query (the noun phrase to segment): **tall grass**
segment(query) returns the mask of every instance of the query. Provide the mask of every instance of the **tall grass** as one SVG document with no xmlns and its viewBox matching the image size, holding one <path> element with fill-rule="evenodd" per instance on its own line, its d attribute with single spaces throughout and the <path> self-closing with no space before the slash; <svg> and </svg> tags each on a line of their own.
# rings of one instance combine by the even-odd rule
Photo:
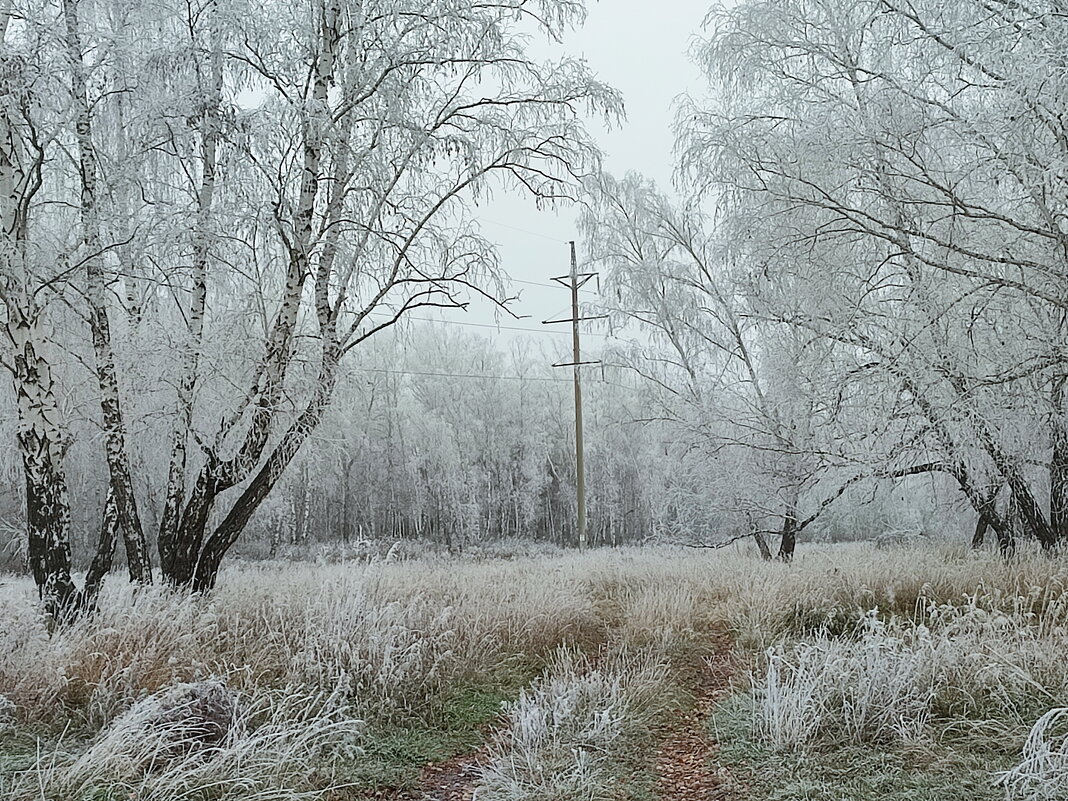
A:
<svg viewBox="0 0 1068 801">
<path fill-rule="evenodd" d="M 948 727 L 973 735 L 980 729 L 996 730 L 1003 735 L 1019 734 L 1055 699 L 1068 693 L 1068 662 L 1063 658 L 1068 646 L 1068 630 L 1039 625 L 1031 615 L 986 610 L 974 599 L 962 606 L 941 606 L 925 611 L 922 624 L 911 618 L 892 617 L 888 623 L 871 614 L 854 637 L 836 637 L 824 632 L 809 640 L 769 651 L 762 679 L 757 683 L 758 719 L 761 732 L 776 747 L 797 751 L 820 741 L 827 743 L 872 743 L 922 739 L 929 726 L 936 725 L 943 734 Z"/>
<path fill-rule="evenodd" d="M 911 619 L 944 606 L 967 605 L 1010 614 L 1008 625 L 1053 631 L 1065 625 L 1064 592 L 1068 571 L 1057 559 L 1029 558 L 1006 564 L 995 557 L 943 550 L 876 551 L 859 546 L 809 547 L 791 565 L 765 564 L 743 552 L 654 549 L 481 561 L 442 560 L 321 566 L 272 564 L 229 568 L 220 579 L 220 589 L 205 597 L 188 597 L 157 588 L 137 590 L 115 579 L 106 585 L 99 613 L 50 638 L 28 583 L 16 580 L 0 587 L 0 691 L 14 706 L 19 722 L 98 730 L 145 695 L 172 684 L 222 675 L 237 689 L 278 688 L 298 684 L 319 692 L 332 690 L 342 678 L 350 682 L 361 716 L 388 718 L 429 714 L 447 688 L 469 676 L 491 674 L 520 658 L 540 664 L 561 645 L 597 646 L 609 635 L 635 644 L 668 630 L 682 634 L 715 626 L 731 628 L 741 645 L 759 653 L 786 639 L 856 633 L 872 613 Z"/>
<path fill-rule="evenodd" d="M 615 786 L 624 772 L 622 765 L 659 711 L 665 707 L 669 684 L 666 655 L 651 647 L 640 654 L 624 651 L 613 652 L 595 664 L 587 656 L 564 649 L 554 657 L 545 675 L 507 709 L 507 723 L 492 744 L 489 762 L 481 768 L 477 797 L 486 801 L 584 801 L 622 797 Z"/>
<path fill-rule="evenodd" d="M 992 565 L 979 558 L 973 563 L 949 561 L 932 574 L 905 571 L 897 583 L 881 568 L 850 569 L 849 579 L 819 582 L 810 576 L 788 614 L 780 617 L 780 637 L 756 664 L 753 689 L 756 732 L 773 748 L 804 753 L 852 744 L 922 747 L 924 742 L 955 742 L 963 749 L 1023 750 L 1020 765 L 1002 778 L 1010 800 L 1063 799 L 1068 767 L 1065 747 L 1068 718 L 1055 710 L 1068 695 L 1068 599 L 1064 591 L 1064 569 L 1058 562 L 1044 558 Z"/>
<path fill-rule="evenodd" d="M 10 591 L 0 604 L 6 624 L 0 632 L 0 686 L 22 722 L 98 730 L 145 695 L 172 684 L 223 675 L 237 689 L 303 686 L 315 691 L 331 691 L 341 679 L 348 682 L 361 715 L 385 718 L 429 713 L 447 686 L 467 676 L 488 674 L 515 658 L 541 659 L 563 643 L 598 639 L 601 626 L 579 582 L 553 581 L 549 575 L 543 584 L 492 575 L 503 568 L 493 565 L 474 578 L 470 566 L 436 567 L 421 565 L 307 569 L 289 573 L 259 569 L 233 570 L 223 577 L 221 590 L 206 597 L 189 597 L 158 588 L 136 589 L 116 581 L 106 586 L 99 613 L 50 638 L 27 590 L 20 596 Z"/>
<path fill-rule="evenodd" d="M 748 552 L 654 548 L 469 561 L 443 558 L 316 565 L 237 565 L 223 572 L 218 590 L 199 598 L 109 580 L 98 613 L 50 637 L 29 584 L 21 579 L 0 584 L 0 702 L 15 727 L 41 733 L 49 743 L 31 771 L 40 785 L 72 794 L 95 768 L 125 789 L 159 772 L 121 773 L 138 759 L 110 760 L 122 720 L 143 701 L 178 684 L 219 678 L 258 712 L 233 734 L 232 755 L 207 750 L 188 766 L 190 787 L 203 785 L 207 777 L 283 753 L 304 754 L 297 761 L 330 763 L 327 744 L 339 738 L 342 723 L 381 725 L 434 724 L 458 689 L 504 674 L 544 672 L 506 712 L 505 734 L 494 742 L 494 766 L 483 778 L 487 798 L 533 798 L 535 765 L 552 765 L 577 788 L 614 762 L 598 760 L 630 737 L 627 720 L 640 722 L 650 709 L 649 688 L 664 686 L 665 654 L 681 643 L 727 628 L 755 667 L 759 726 L 769 742 L 790 750 L 818 747 L 835 740 L 878 742 L 917 741 L 951 731 L 1008 734 L 1022 745 L 1033 723 L 1067 694 L 1068 568 L 1059 560 L 1027 555 L 1008 564 L 993 556 L 939 548 L 878 551 L 859 546 L 806 547 L 790 565 L 764 563 Z M 288 731 L 296 717 L 284 698 L 322 712 L 310 699 L 335 698 L 334 710 Z M 316 791 L 262 767 L 267 782 L 294 794 Z M 155 791 L 161 799 L 186 798 L 163 784 Z M 630 654 L 592 663 L 583 654 Z M 341 739 L 359 743 L 355 728 Z"/>
<path fill-rule="evenodd" d="M 321 797 L 324 792 L 342 786 L 345 781 L 331 775 L 331 765 L 357 748 L 360 725 L 339 693 L 315 697 L 294 686 L 276 694 L 258 691 L 241 698 L 233 721 L 221 741 L 206 744 L 179 719 L 156 720 L 151 696 L 124 713 L 80 755 L 61 746 L 39 753 L 31 767 L 0 778 L 0 796 L 11 801 L 51 801 L 141 799 L 156 801 L 242 801 L 294 801 Z"/>
<path fill-rule="evenodd" d="M 1047 801 L 1061 801 L 1068 798 L 1068 708 L 1057 707 L 1044 714 L 1036 723 L 1029 734 L 1023 750 L 1022 759 L 1015 767 L 1001 775 L 999 779 L 1010 801 L 1033 801 L 1040 799 Z"/>
</svg>

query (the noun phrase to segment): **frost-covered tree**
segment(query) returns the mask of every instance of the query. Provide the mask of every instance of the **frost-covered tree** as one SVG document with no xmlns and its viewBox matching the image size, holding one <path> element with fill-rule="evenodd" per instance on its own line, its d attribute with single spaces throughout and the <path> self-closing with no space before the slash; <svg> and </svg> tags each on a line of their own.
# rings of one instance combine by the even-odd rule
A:
<svg viewBox="0 0 1068 801">
<path fill-rule="evenodd" d="M 335 403 L 267 505 L 250 524 L 250 552 L 279 551 L 283 546 L 336 545 L 357 541 L 430 541 L 455 551 L 505 540 L 528 540 L 568 546 L 576 545 L 574 453 L 570 379 L 550 368 L 558 353 L 521 341 L 505 347 L 446 325 L 420 324 L 379 338 L 343 367 Z M 601 545 L 640 542 L 659 532 L 689 537 L 697 532 L 662 521 L 669 467 L 656 432 L 633 421 L 642 402 L 637 386 L 627 375 L 593 372 L 587 379 L 588 486 L 590 542 Z M 679 517 L 692 516 L 685 505 Z"/>
<path fill-rule="evenodd" d="M 591 203 L 583 221 L 593 261 L 606 272 L 606 292 L 612 313 L 622 325 L 635 325 L 643 335 L 639 348 L 620 354 L 629 366 L 645 378 L 653 405 L 646 417 L 671 423 L 681 451 L 700 450 L 714 479 L 705 489 L 720 509 L 757 524 L 752 529 L 762 545 L 763 520 L 772 519 L 780 536 L 779 557 L 792 557 L 797 533 L 813 522 L 834 497 L 821 499 L 827 477 L 856 470 L 858 438 L 845 435 L 850 405 L 831 391 L 839 365 L 830 347 L 794 327 L 766 316 L 745 267 L 716 237 L 712 223 L 695 203 L 675 205 L 649 182 L 634 174 L 621 181 L 605 175 L 591 188 Z"/>
<path fill-rule="evenodd" d="M 150 578 L 142 519 L 157 521 L 160 567 L 168 582 L 203 589 L 213 585 L 222 559 L 326 413 L 346 356 L 417 308 L 461 308 L 474 296 L 503 298 L 493 247 L 478 232 L 469 207 L 490 186 L 508 185 L 547 203 L 567 198 L 598 155 L 581 122 L 586 114 L 617 117 L 620 99 L 577 61 L 539 62 L 525 52 L 531 34 L 555 38 L 583 20 L 583 5 L 572 0 L 502 0 L 490 3 L 320 0 L 301 4 L 240 0 L 141 3 L 130 0 L 26 0 L 5 5 L 5 153 L 6 229 L 41 262 L 61 265 L 8 292 L 12 340 L 29 368 L 12 363 L 27 422 L 19 439 L 41 487 L 30 499 L 48 528 L 31 536 L 44 544 L 40 583 L 56 583 L 47 561 L 65 552 L 62 420 L 45 403 L 52 392 L 42 343 L 53 337 L 95 371 L 108 477 L 106 508 L 112 529 L 124 532 L 130 569 L 141 581 Z M 33 334 L 39 302 L 52 298 L 77 313 L 68 326 Z M 135 460 L 149 480 L 135 485 Z M 170 440 L 166 462 L 157 442 Z"/>
<path fill-rule="evenodd" d="M 501 176 L 544 201 L 568 196 L 571 175 L 592 163 L 595 152 L 579 121 L 581 112 L 616 113 L 619 100 L 576 62 L 538 65 L 523 54 L 522 19 L 553 36 L 581 19 L 581 5 L 556 2 L 529 3 L 517 1 L 473 6 L 463 3 L 314 4 L 313 13 L 270 6 L 268 16 L 251 14 L 233 62 L 250 71 L 266 96 L 249 121 L 247 138 L 236 157 L 249 166 L 248 179 L 227 186 L 239 204 L 253 207 L 246 241 L 277 293 L 268 306 L 262 352 L 247 366 L 246 389 L 229 398 L 230 411 L 208 431 L 202 431 L 204 458 L 188 489 L 172 480 L 166 497 L 186 499 L 179 515 L 165 516 L 159 544 L 165 573 L 174 581 L 204 587 L 212 585 L 221 559 L 325 411 L 343 356 L 418 307 L 462 307 L 470 292 L 495 294 L 495 257 L 468 217 L 466 206 L 492 176 Z M 220 495 L 233 487 L 236 495 L 219 521 L 208 524 Z M 314 352 L 297 344 L 302 333 L 315 343 Z"/>
<path fill-rule="evenodd" d="M 887 419 L 899 445 L 893 452 L 897 470 L 938 470 L 951 477 L 1006 548 L 1011 548 L 1009 526 L 992 504 L 998 487 L 1005 485 L 1029 532 L 1048 548 L 1063 537 L 1065 485 L 1063 419 L 1064 312 L 1066 307 L 1065 230 L 1063 44 L 1068 27 L 1054 5 L 1013 4 L 806 0 L 799 2 L 746 2 L 712 11 L 709 34 L 697 52 L 714 88 L 712 98 L 684 104 L 680 112 L 682 167 L 699 189 L 714 193 L 721 210 L 720 235 L 760 280 L 770 316 L 855 355 L 857 365 L 849 385 L 865 385 L 894 400 Z"/>
<path fill-rule="evenodd" d="M 18 444 L 25 475 L 27 554 L 35 580 L 50 612 L 60 617 L 92 599 L 112 561 L 117 527 L 122 525 L 132 579 L 151 580 L 144 535 L 136 518 L 118 408 L 106 314 L 100 317 L 104 288 L 100 265 L 104 249 L 99 237 L 91 129 L 85 113 L 85 74 L 77 35 L 76 4 L 7 3 L 0 12 L 2 83 L 0 87 L 0 199 L 4 241 L 1 287 L 6 315 L 5 363 L 12 375 L 19 418 Z M 92 308 L 90 329 L 97 356 L 111 481 L 94 560 L 82 591 L 77 591 L 70 575 L 71 505 L 64 461 L 71 439 L 57 381 L 58 326 L 64 317 L 48 307 L 59 301 L 72 302 L 71 289 Z M 80 216 L 72 219 L 70 209 L 80 209 Z"/>
</svg>

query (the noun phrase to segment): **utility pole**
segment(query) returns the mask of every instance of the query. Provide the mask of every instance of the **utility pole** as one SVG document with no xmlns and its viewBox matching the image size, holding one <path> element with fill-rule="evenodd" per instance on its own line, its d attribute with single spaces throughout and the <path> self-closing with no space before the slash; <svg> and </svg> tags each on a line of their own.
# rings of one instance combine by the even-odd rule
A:
<svg viewBox="0 0 1068 801">
<path fill-rule="evenodd" d="M 571 290 L 572 316 L 567 319 L 543 321 L 543 324 L 572 323 L 572 333 L 573 357 L 571 362 L 555 363 L 553 367 L 573 367 L 574 392 L 577 514 L 578 547 L 583 550 L 587 547 L 583 419 L 581 381 L 581 366 L 599 364 L 600 360 L 582 361 L 581 355 L 579 322 L 587 320 L 603 319 L 606 315 L 580 317 L 578 298 L 579 289 L 587 282 L 594 277 L 596 273 L 579 273 L 577 265 L 576 242 L 570 241 L 570 275 L 551 279 Z"/>
<path fill-rule="evenodd" d="M 585 483 L 582 398 L 580 369 L 581 361 L 578 298 L 578 281 L 576 248 L 575 241 L 570 241 L 571 270 L 570 276 L 572 305 L 572 322 L 575 436 L 577 496 L 577 526 L 579 549 L 585 550 L 587 543 L 586 530 Z"/>
</svg>

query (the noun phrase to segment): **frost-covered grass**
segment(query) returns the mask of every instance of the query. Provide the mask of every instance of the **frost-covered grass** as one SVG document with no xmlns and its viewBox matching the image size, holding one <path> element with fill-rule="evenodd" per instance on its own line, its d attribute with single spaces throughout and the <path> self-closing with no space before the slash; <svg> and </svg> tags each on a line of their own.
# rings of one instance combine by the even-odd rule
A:
<svg viewBox="0 0 1068 801">
<path fill-rule="evenodd" d="M 1008 564 L 971 553 L 909 551 L 870 554 L 872 562 L 844 559 L 829 571 L 800 569 L 768 596 L 780 599 L 778 608 L 750 597 L 734 619 L 739 633 L 754 646 L 752 683 L 739 740 L 749 744 L 755 798 L 1006 798 L 1015 801 L 1062 798 L 1068 773 L 1065 718 L 1056 711 L 1068 696 L 1068 602 L 1064 561 L 1030 556 Z"/>
<path fill-rule="evenodd" d="M 433 717 L 443 698 L 456 683 L 509 667 L 517 659 L 539 660 L 562 643 L 599 639 L 602 630 L 590 599 L 572 582 L 546 577 L 544 584 L 516 580 L 504 564 L 473 571 L 472 566 L 411 564 L 290 568 L 241 567 L 224 574 L 219 591 L 201 599 L 176 595 L 158 587 L 137 591 L 116 580 L 106 587 L 100 613 L 51 638 L 27 588 L 0 598 L 0 613 L 6 624 L 0 637 L 0 683 L 22 722 L 96 730 L 146 694 L 173 683 L 223 676 L 231 686 L 279 688 L 296 684 L 324 692 L 346 682 L 360 715 L 377 720 Z"/>
<path fill-rule="evenodd" d="M 256 691 L 239 696 L 240 706 L 231 729 L 221 741 L 204 746 L 177 721 L 149 724 L 140 704 L 127 711 L 84 748 L 72 747 L 61 740 L 49 748 L 38 748 L 23 769 L 0 776 L 0 797 L 13 801 L 125 801 L 130 798 L 157 801 L 243 801 L 294 801 L 321 797 L 323 788 L 345 784 L 335 767 L 358 748 L 361 725 L 340 691 L 327 696 L 309 695 L 300 687 L 291 687 L 279 692 Z"/>
<path fill-rule="evenodd" d="M 1015 799 L 1041 799 L 1065 777 L 1064 717 L 1042 717 L 1068 701 L 1068 561 L 1028 555 L 1008 564 L 991 555 L 933 547 L 882 551 L 852 546 L 803 546 L 793 564 L 765 564 L 745 550 L 711 551 L 659 548 L 470 559 L 435 557 L 326 564 L 237 564 L 224 572 L 217 592 L 190 598 L 159 588 L 135 591 L 117 577 L 106 583 L 100 613 L 50 637 L 26 580 L 4 580 L 0 598 L 0 798 L 26 799 L 201 799 L 223 797 L 211 783 L 228 775 L 246 782 L 244 799 L 308 798 L 361 799 L 377 787 L 413 784 L 423 766 L 490 743 L 480 797 L 488 799 L 581 798 L 596 801 L 620 797 L 619 777 L 639 769 L 653 719 L 663 715 L 676 678 L 672 665 L 677 653 L 733 633 L 743 676 L 753 674 L 733 718 L 745 729 L 754 767 L 797 759 L 811 771 L 825 759 L 829 776 L 863 751 L 883 755 L 889 776 L 908 774 L 925 788 L 925 765 L 939 763 L 941 788 L 958 773 Z M 117 748 L 125 716 L 142 700 L 178 684 L 216 679 L 238 695 L 245 720 L 222 745 L 164 765 Z M 981 769 L 970 750 L 993 755 Z M 951 769 L 958 756 L 968 771 Z M 152 749 L 150 736 L 136 746 Z M 1006 770 L 1003 788 L 993 783 Z"/>
<path fill-rule="evenodd" d="M 1009 765 L 1012 759 L 984 748 L 967 748 L 935 741 L 918 744 L 843 745 L 798 751 L 779 750 L 768 744 L 753 728 L 753 699 L 744 693 L 729 699 L 716 710 L 714 727 L 721 741 L 719 760 L 747 788 L 743 797 L 749 801 L 912 801 L 1003 801 L 1005 792 L 992 781 L 994 772 Z"/>
<path fill-rule="evenodd" d="M 6 770 L 7 798 L 37 798 L 29 788 L 42 786 L 57 799 L 90 797 L 84 778 L 96 769 L 108 793 L 126 799 L 137 778 L 113 769 L 141 765 L 153 799 L 210 798 L 206 783 L 213 770 L 240 778 L 245 766 L 268 784 L 246 787 L 247 798 L 299 797 L 331 787 L 355 797 L 378 786 L 411 785 L 424 764 L 477 748 L 497 719 L 505 721 L 504 701 L 527 698 L 520 690 L 549 666 L 549 677 L 568 652 L 576 665 L 589 656 L 634 644 L 648 660 L 653 642 L 661 655 L 666 642 L 707 623 L 699 619 L 707 573 L 666 554 L 633 552 L 472 561 L 435 559 L 327 565 L 242 565 L 225 572 L 218 590 L 204 597 L 187 597 L 159 588 L 136 590 L 118 579 L 107 583 L 98 614 L 50 637 L 26 581 L 5 584 L 0 593 L 0 689 L 19 737 L 0 740 L 0 770 Z M 331 751 L 329 768 L 316 764 L 328 751 L 307 746 L 304 758 L 279 760 L 279 748 L 289 748 L 286 729 L 297 744 L 321 731 L 328 740 L 341 738 L 336 721 L 259 715 L 240 737 L 189 762 L 183 779 L 181 761 L 161 771 L 154 760 L 109 758 L 128 711 L 146 698 L 177 684 L 217 679 L 253 706 L 265 698 L 344 698 L 346 720 L 353 722 L 343 758 Z M 302 783 L 256 767 L 259 758 L 298 767 Z M 27 754 L 26 732 L 41 738 Z"/>
<path fill-rule="evenodd" d="M 1068 797 L 1068 708 L 1057 707 L 1044 714 L 1035 724 L 1028 737 L 1023 750 L 1023 759 L 1000 777 L 1000 782 L 1005 788 L 1008 798 L 1044 799 L 1060 801 Z"/>
<path fill-rule="evenodd" d="M 1031 615 L 986 610 L 974 598 L 960 606 L 944 605 L 925 610 L 920 619 L 892 617 L 887 623 L 872 614 L 851 637 L 823 634 L 769 651 L 756 687 L 759 730 L 767 742 L 780 749 L 802 750 L 815 744 L 916 743 L 930 736 L 993 734 L 1001 738 L 1017 738 L 1051 702 L 1068 695 L 1068 629 L 1040 626 Z"/>
<path fill-rule="evenodd" d="M 477 796 L 486 801 L 584 801 L 588 799 L 621 797 L 627 767 L 634 750 L 648 738 L 648 727 L 670 703 L 669 659 L 665 652 L 652 646 L 639 653 L 618 650 L 592 662 L 588 656 L 564 649 L 552 659 L 544 676 L 507 707 L 507 722 L 493 742 L 489 762 L 481 768 Z"/>
</svg>

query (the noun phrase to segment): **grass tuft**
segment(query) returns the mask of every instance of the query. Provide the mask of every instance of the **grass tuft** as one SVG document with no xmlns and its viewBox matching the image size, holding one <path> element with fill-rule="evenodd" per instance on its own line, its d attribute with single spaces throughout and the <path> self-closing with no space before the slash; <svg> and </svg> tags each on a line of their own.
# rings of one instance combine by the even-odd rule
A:
<svg viewBox="0 0 1068 801">
<path fill-rule="evenodd" d="M 596 801 L 621 797 L 623 775 L 631 753 L 668 699 L 668 668 L 662 654 L 646 651 L 639 655 L 624 650 L 605 655 L 595 663 L 588 657 L 565 649 L 555 656 L 546 674 L 507 708 L 507 725 L 492 744 L 489 762 L 482 768 L 477 797 L 490 801 L 534 801 L 551 798 L 560 801 Z"/>
</svg>

